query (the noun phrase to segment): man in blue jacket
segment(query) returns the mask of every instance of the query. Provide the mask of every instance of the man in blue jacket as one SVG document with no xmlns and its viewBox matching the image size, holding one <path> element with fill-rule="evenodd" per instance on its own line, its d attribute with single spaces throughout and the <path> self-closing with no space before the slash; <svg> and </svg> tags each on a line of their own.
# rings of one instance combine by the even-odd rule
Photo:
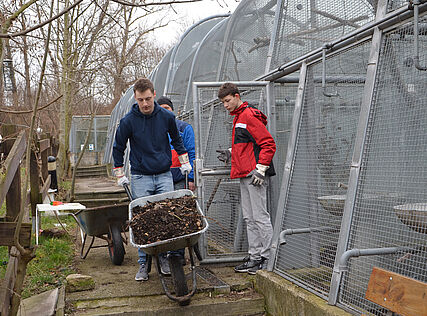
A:
<svg viewBox="0 0 427 316">
<path fill-rule="evenodd" d="M 187 151 L 189 158 L 191 166 L 193 167 L 193 162 L 195 158 L 195 137 L 194 132 L 192 127 L 189 123 L 176 119 L 176 124 L 184 145 Z M 171 143 L 172 157 L 172 163 L 171 170 L 173 178 L 174 186 L 175 190 L 187 188 L 185 186 L 185 175 L 182 174 L 180 168 L 180 164 L 177 153 L 172 144 Z M 159 106 L 172 112 L 174 111 L 174 107 L 172 101 L 168 98 L 162 95 L 157 101 Z M 188 175 L 188 185 L 187 189 L 193 191 L 195 190 L 193 170 Z"/>
<path fill-rule="evenodd" d="M 171 143 L 177 152 L 183 174 L 192 170 L 187 153 L 176 125 L 174 114 L 160 107 L 155 100 L 155 91 L 152 82 L 145 77 L 136 81 L 133 88 L 136 102 L 131 109 L 121 120 L 116 132 L 113 148 L 114 174 L 118 179 L 117 184 L 122 185 L 129 182 L 124 173 L 123 167 L 124 163 L 124 153 L 129 139 L 130 153 L 129 158 L 131 169 L 131 189 L 133 198 L 137 198 L 167 192 L 174 190 L 172 175 L 170 169 L 172 162 Z M 140 267 L 135 277 L 137 281 L 148 281 L 148 266 L 146 262 L 146 255 L 142 249 L 138 249 Z M 159 259 L 162 273 L 169 275 L 170 271 L 166 254 L 160 254 Z M 169 135 L 171 139 L 169 144 Z"/>
</svg>

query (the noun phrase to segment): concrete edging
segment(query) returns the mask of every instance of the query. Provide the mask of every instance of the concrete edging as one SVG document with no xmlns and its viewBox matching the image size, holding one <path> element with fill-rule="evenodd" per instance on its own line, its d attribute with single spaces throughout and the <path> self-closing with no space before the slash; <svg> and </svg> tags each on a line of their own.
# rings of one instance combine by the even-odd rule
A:
<svg viewBox="0 0 427 316">
<path fill-rule="evenodd" d="M 272 315 L 292 316 L 296 315 L 303 316 L 310 316 L 314 315 L 319 316 L 350 316 L 351 314 L 335 306 L 328 305 L 326 301 L 319 297 L 300 287 L 272 272 L 264 271 L 257 271 L 255 286 L 256 291 L 265 296 L 265 308 L 269 316 Z"/>
</svg>

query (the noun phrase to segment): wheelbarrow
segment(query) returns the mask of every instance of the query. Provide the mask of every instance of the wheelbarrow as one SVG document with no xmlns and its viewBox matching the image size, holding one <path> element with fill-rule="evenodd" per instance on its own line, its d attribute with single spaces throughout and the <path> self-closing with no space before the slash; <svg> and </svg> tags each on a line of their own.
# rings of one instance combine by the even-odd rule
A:
<svg viewBox="0 0 427 316">
<path fill-rule="evenodd" d="M 119 203 L 121 204 L 110 205 L 84 209 L 79 211 L 75 215 L 80 228 L 83 232 L 83 239 L 80 254 L 81 259 L 85 259 L 92 248 L 108 247 L 109 256 L 114 265 L 121 265 L 124 259 L 125 249 L 123 243 L 127 243 L 127 239 L 125 234 L 121 233 L 125 231 L 126 224 L 128 217 L 128 203 Z M 108 244 L 93 246 L 96 237 L 105 240 Z M 93 237 L 86 248 L 87 236 Z"/>
<path fill-rule="evenodd" d="M 208 224 L 196 200 L 197 210 L 203 217 L 203 228 L 199 231 L 193 233 L 156 242 L 149 244 L 141 245 L 136 243 L 134 239 L 132 228 L 129 227 L 130 244 L 135 247 L 142 248 L 145 253 L 155 259 L 157 270 L 162 286 L 168 298 L 177 302 L 182 306 L 189 304 L 191 298 L 195 293 L 197 287 L 196 280 L 196 273 L 194 259 L 193 246 L 197 243 L 199 238 L 208 228 Z M 189 253 L 191 266 L 192 280 L 192 288 L 190 292 L 188 290 L 186 278 L 180 256 L 168 256 L 169 260 L 175 295 L 170 291 L 166 283 L 165 278 L 160 272 L 160 266 L 158 254 L 176 250 L 187 248 Z M 189 190 L 183 189 L 135 199 L 129 205 L 129 220 L 133 219 L 133 208 L 137 206 L 143 206 L 148 202 L 156 202 L 164 200 L 177 198 L 188 195 L 193 196 L 193 192 Z"/>
</svg>

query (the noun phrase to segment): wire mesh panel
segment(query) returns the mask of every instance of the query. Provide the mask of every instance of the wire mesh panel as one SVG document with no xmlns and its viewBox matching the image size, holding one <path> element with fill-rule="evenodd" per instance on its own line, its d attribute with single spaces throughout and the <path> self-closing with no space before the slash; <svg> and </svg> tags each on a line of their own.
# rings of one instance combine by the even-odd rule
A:
<svg viewBox="0 0 427 316">
<path fill-rule="evenodd" d="M 369 51 L 369 43 L 364 43 L 326 59 L 326 87 L 322 87 L 322 62 L 308 66 L 300 123 L 297 136 L 294 161 L 284 207 L 281 230 L 286 230 L 286 244 L 279 247 L 275 262 L 274 271 L 298 283 L 323 297 L 327 295 L 334 262 L 344 204 L 357 125 L 363 93 L 364 81 Z"/>
<path fill-rule="evenodd" d="M 175 105 L 177 113 L 182 112 L 185 100 L 185 95 L 187 91 L 188 79 L 189 78 L 193 59 L 199 45 L 205 36 L 217 23 L 221 21 L 225 17 L 212 17 L 212 18 L 202 21 L 195 25 L 185 33 L 179 44 L 176 46 L 173 58 L 171 61 L 171 67 L 168 85 L 164 94 L 168 96 Z"/>
<path fill-rule="evenodd" d="M 156 75 L 153 82 L 156 92 L 159 96 L 163 95 L 167 77 L 167 75 L 170 70 L 170 59 L 172 54 L 173 48 L 172 49 L 168 51 L 157 66 Z"/>
<path fill-rule="evenodd" d="M 225 32 L 230 19 L 229 16 L 214 26 L 210 32 L 208 33 L 200 44 L 194 57 L 188 81 L 188 89 L 184 103 L 188 107 L 193 104 L 192 88 L 192 82 L 212 82 L 216 80 L 220 62 L 221 54 Z"/>
<path fill-rule="evenodd" d="M 276 146 L 275 161 L 276 177 L 278 177 L 278 184 L 282 183 L 282 179 L 287 152 L 289 137 L 290 138 L 292 118 L 294 110 L 297 91 L 297 84 L 286 83 L 288 84 L 275 84 L 275 101 L 276 123 L 276 140 L 275 138 Z"/>
<path fill-rule="evenodd" d="M 387 315 L 379 306 L 364 299 L 369 277 L 374 266 L 425 282 L 427 282 L 427 137 L 426 129 L 427 123 L 427 72 L 415 69 L 412 60 L 412 50 L 407 49 L 414 43 L 413 22 L 384 35 L 381 49 L 373 102 L 370 112 L 353 212 L 353 216 L 348 249 L 359 249 L 393 247 L 409 247 L 398 254 L 354 258 L 350 259 L 349 268 L 342 281 L 339 299 L 340 303 L 361 312 L 376 315 Z M 427 65 L 427 28 L 420 31 L 420 64 Z M 419 23 L 426 26 L 427 20 L 425 16 Z"/>
<path fill-rule="evenodd" d="M 284 0 L 283 9 L 279 20 L 270 69 L 274 69 L 310 51 L 320 47 L 325 43 L 330 42 L 356 29 L 372 20 L 375 15 L 376 5 L 376 1 L 362 0 L 339 0 L 335 1 L 323 0 L 315 0 L 302 2 L 294 0 Z"/>
<path fill-rule="evenodd" d="M 408 5 L 408 1 L 406 0 L 389 0 L 388 7 L 388 11 L 392 11 L 396 9 L 400 8 L 406 5 Z"/>
<path fill-rule="evenodd" d="M 109 119 L 110 121 L 110 116 L 106 115 L 99 116 L 94 116 L 91 131 L 88 142 L 88 150 L 95 152 L 100 152 L 104 150 L 106 144 L 108 125 Z M 72 120 L 70 138 L 70 152 L 75 153 L 81 152 L 89 129 L 91 118 L 88 116 L 73 116 Z"/>
<path fill-rule="evenodd" d="M 238 81 L 247 80 L 251 80 L 257 77 L 265 71 L 266 58 L 269 48 L 271 35 L 274 24 L 274 20 L 276 0 L 246 0 L 241 3 L 232 15 L 229 27 L 229 31 L 225 40 L 224 53 L 221 69 L 218 79 L 226 81 L 233 80 Z"/>
<path fill-rule="evenodd" d="M 231 147 L 232 124 L 233 118 L 218 99 L 217 94 L 219 86 L 213 87 L 198 87 L 197 91 L 199 128 L 196 135 L 196 143 L 200 145 L 196 152 L 196 159 L 202 159 L 204 169 L 215 170 L 226 170 L 220 175 L 202 175 L 202 205 L 210 225 L 209 229 L 205 234 L 204 245 L 208 258 L 226 256 L 230 257 L 243 256 L 247 254 L 247 244 L 246 229 L 242 218 L 239 179 L 230 180 L 228 166 L 217 159 L 217 149 L 226 149 Z M 267 114 L 267 95 L 265 86 L 245 86 L 239 85 L 242 100 L 255 106 Z"/>
</svg>

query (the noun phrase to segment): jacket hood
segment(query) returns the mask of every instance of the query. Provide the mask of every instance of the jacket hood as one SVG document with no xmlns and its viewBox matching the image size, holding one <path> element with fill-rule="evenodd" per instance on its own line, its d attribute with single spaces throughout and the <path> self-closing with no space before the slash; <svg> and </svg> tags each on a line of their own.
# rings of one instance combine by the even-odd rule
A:
<svg viewBox="0 0 427 316">
<path fill-rule="evenodd" d="M 146 120 L 153 118 L 161 109 L 161 108 L 155 100 L 154 102 L 154 108 L 152 113 L 148 115 L 143 114 L 139 109 L 139 107 L 137 103 L 133 104 L 131 111 L 132 114 L 142 119 L 141 122 L 141 132 L 145 132 L 145 129 L 147 124 Z M 154 127 L 153 125 L 151 129 L 155 128 Z"/>
<path fill-rule="evenodd" d="M 267 118 L 265 114 L 253 106 L 249 105 L 248 106 L 248 102 L 243 102 L 238 108 L 231 112 L 230 111 L 230 115 L 240 115 L 244 110 L 248 109 L 252 111 L 255 117 L 259 120 L 265 125 L 267 124 Z"/>
<path fill-rule="evenodd" d="M 160 107 L 156 101 L 154 101 L 154 108 L 152 113 L 148 115 L 143 114 L 139 109 L 139 107 L 137 103 L 133 104 L 132 109 L 131 108 L 132 113 L 140 117 L 142 117 L 148 119 L 152 117 L 158 112 L 160 111 Z"/>
</svg>

